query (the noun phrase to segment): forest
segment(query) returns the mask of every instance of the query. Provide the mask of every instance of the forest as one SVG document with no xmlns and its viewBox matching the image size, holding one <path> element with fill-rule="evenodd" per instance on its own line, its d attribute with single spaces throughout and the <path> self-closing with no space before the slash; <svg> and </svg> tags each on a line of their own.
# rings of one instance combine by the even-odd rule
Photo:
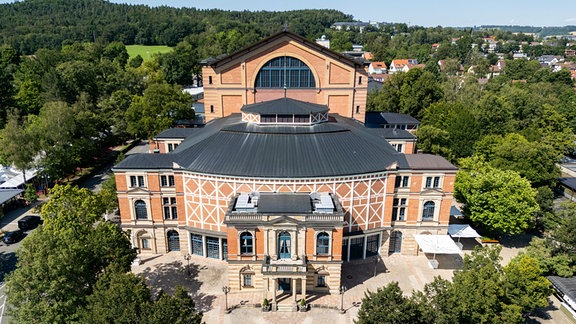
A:
<svg viewBox="0 0 576 324">
<path fill-rule="evenodd" d="M 35 166 L 51 179 L 59 179 L 75 172 L 76 168 L 93 165 L 106 149 L 127 140 L 151 138 L 180 119 L 193 119 L 192 98 L 181 90 L 200 77 L 200 60 L 233 52 L 279 31 L 284 27 L 311 40 L 326 34 L 334 51 L 352 50 L 352 44 L 360 44 L 374 55 L 374 60 L 388 63 L 397 58 L 415 58 L 426 67 L 390 76 L 380 89 L 369 94 L 367 110 L 406 113 L 419 119 L 418 150 L 443 156 L 461 168 L 456 184 L 456 197 L 467 206 L 464 210 L 477 225 L 490 224 L 485 233 L 494 236 L 532 231 L 554 234 L 563 244 L 555 245 L 548 241 L 536 242 L 533 251 L 548 274 L 572 275 L 576 269 L 576 245 L 566 228 L 576 213 L 576 208 L 568 206 L 555 211 L 552 204 L 559 171 L 556 165 L 566 154 L 573 154 L 576 128 L 576 91 L 569 70 L 553 71 L 534 60 L 512 60 L 512 55 L 524 43 L 534 41 L 534 36 L 493 29 L 465 29 L 412 26 L 400 23 L 340 32 L 329 27 L 336 21 L 351 21 L 353 17 L 334 10 L 302 10 L 283 12 L 261 12 L 184 9 L 113 4 L 100 0 L 30 0 L 0 5 L 0 144 L 0 163 L 26 169 Z M 130 58 L 126 50 L 128 44 L 173 46 L 173 51 L 158 55 L 146 63 L 138 56 Z M 568 48 L 566 39 L 523 48 L 529 56 L 563 53 Z M 504 59 L 482 47 L 483 37 L 494 36 L 498 43 L 495 51 L 504 54 Z M 513 197 L 505 203 L 481 195 L 488 190 L 499 190 L 499 196 Z M 500 61 L 506 66 L 499 75 L 493 75 L 491 67 Z M 517 184 L 515 192 L 507 191 L 510 183 Z M 440 59 L 447 63 L 441 70 L 437 64 Z M 431 44 L 440 44 L 435 51 Z M 491 210 L 497 204 L 501 210 Z"/>
</svg>

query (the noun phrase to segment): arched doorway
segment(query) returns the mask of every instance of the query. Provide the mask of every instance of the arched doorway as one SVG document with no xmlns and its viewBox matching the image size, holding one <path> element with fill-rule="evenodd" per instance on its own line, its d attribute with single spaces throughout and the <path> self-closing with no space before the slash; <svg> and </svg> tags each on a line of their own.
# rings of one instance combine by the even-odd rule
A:
<svg viewBox="0 0 576 324">
<path fill-rule="evenodd" d="M 180 251 L 180 247 L 179 234 L 176 230 L 171 230 L 167 232 L 168 248 L 168 252 L 175 251 Z"/>
<path fill-rule="evenodd" d="M 278 242 L 278 252 L 279 258 L 283 259 L 292 257 L 291 256 L 291 238 L 290 234 L 286 231 L 279 233 Z"/>
<path fill-rule="evenodd" d="M 398 231 L 393 231 L 390 236 L 389 253 L 399 253 L 401 252 L 402 240 L 402 232 Z"/>
</svg>

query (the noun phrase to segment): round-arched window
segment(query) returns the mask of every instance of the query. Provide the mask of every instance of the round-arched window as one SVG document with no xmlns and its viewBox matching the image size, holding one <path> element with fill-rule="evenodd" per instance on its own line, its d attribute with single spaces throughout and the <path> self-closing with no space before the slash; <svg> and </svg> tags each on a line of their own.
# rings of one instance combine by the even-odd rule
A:
<svg viewBox="0 0 576 324">
<path fill-rule="evenodd" d="M 288 56 L 280 56 L 269 61 L 261 68 L 256 77 L 255 88 L 315 88 L 316 86 L 313 74 L 310 68 L 302 61 L 296 58 Z"/>
</svg>

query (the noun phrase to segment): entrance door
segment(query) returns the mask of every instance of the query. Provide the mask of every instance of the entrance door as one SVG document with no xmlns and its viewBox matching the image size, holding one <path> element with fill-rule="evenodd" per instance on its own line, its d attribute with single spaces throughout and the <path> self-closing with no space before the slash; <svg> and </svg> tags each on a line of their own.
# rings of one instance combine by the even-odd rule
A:
<svg viewBox="0 0 576 324">
<path fill-rule="evenodd" d="M 292 257 L 291 256 L 291 237 L 289 233 L 285 231 L 280 233 L 279 238 L 279 242 L 278 246 L 279 252 L 278 251 L 279 258 L 283 259 Z"/>
<path fill-rule="evenodd" d="M 390 239 L 389 252 L 392 253 L 399 253 L 401 252 L 402 240 L 402 232 L 398 231 L 393 231 L 391 234 Z"/>
<path fill-rule="evenodd" d="M 279 278 L 278 281 L 278 289 L 284 292 L 290 292 L 291 279 L 289 278 Z"/>
<path fill-rule="evenodd" d="M 171 230 L 167 232 L 168 244 L 168 251 L 180 251 L 180 247 L 179 234 L 177 231 Z"/>
</svg>

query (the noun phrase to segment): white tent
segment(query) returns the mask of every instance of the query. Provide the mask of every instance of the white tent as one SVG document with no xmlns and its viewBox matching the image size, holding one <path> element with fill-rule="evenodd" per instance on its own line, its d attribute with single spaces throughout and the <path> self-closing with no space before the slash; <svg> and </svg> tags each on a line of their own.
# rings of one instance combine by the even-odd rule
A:
<svg viewBox="0 0 576 324">
<path fill-rule="evenodd" d="M 429 261 L 430 266 L 434 269 L 438 268 L 438 262 L 436 259 L 436 254 L 460 254 L 461 250 L 451 238 L 450 236 L 446 235 L 413 235 L 416 241 L 420 248 L 425 253 L 434 254 L 433 259 Z"/>
<path fill-rule="evenodd" d="M 466 238 L 476 238 L 481 236 L 469 225 L 467 224 L 451 224 L 448 229 L 448 233 L 451 237 Z"/>
<path fill-rule="evenodd" d="M 25 183 L 24 178 L 21 171 L 19 173 L 9 179 L 5 182 L 0 185 L 0 189 L 11 188 L 17 188 Z M 33 169 L 29 170 L 26 170 L 26 180 L 28 181 L 36 176 L 37 170 Z"/>
<path fill-rule="evenodd" d="M 461 251 L 452 239 L 447 235 L 413 235 L 420 248 L 424 253 L 443 254 L 460 254 Z"/>
</svg>

